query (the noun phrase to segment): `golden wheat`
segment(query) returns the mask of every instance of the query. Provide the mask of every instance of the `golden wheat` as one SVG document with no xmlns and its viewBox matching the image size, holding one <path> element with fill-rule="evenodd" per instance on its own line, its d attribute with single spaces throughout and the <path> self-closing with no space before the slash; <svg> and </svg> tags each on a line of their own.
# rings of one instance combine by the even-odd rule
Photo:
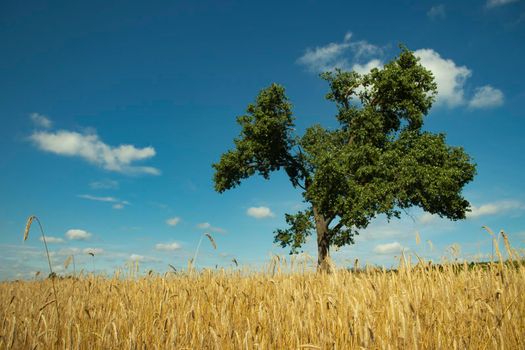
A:
<svg viewBox="0 0 525 350">
<path fill-rule="evenodd" d="M 23 241 L 26 241 L 28 238 L 30 229 L 33 221 L 35 217 L 36 216 L 31 215 L 28 219 L 26 223 L 26 227 L 25 228 L 23 237 Z"/>
<path fill-rule="evenodd" d="M 58 300 L 55 282 L 53 278 L 57 275 L 53 271 L 49 252 L 47 244 L 43 227 L 38 217 L 32 214 L 28 219 L 26 225 L 23 237 L 24 243 L 28 239 L 31 226 L 33 221 L 36 220 L 39 226 L 42 240 L 44 244 L 46 254 L 49 268 L 50 272 L 49 276 L 52 280 L 52 288 L 54 297 L 56 301 Z M 57 322 L 60 323 L 60 315 L 58 306 L 58 302 L 55 302 L 57 317 Z M 41 272 L 36 272 L 35 279 L 40 273 Z M 58 335 L 60 335 L 60 329 L 58 329 Z"/>
<path fill-rule="evenodd" d="M 296 271 L 291 271 L 291 263 L 277 257 L 265 272 L 251 272 L 244 270 L 189 271 L 161 276 L 154 274 L 134 279 L 89 276 L 56 280 L 60 299 L 53 298 L 51 280 L 4 282 L 0 284 L 0 348 L 77 349 L 109 349 L 140 348 L 183 349 L 382 349 L 525 348 L 525 300 L 522 293 L 525 288 L 525 267 L 520 263 L 493 263 L 471 266 L 464 264 L 425 265 L 410 266 L 410 261 L 404 261 L 396 272 L 367 267 L 356 273 L 341 269 L 330 275 L 311 272 L 295 262 Z M 52 302 L 59 306 L 61 318 L 48 307 Z"/>
</svg>

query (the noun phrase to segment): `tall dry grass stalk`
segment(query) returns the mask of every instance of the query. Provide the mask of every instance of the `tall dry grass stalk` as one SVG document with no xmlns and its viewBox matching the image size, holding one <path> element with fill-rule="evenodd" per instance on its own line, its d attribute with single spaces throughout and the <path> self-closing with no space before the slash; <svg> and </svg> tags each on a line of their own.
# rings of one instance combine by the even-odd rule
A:
<svg viewBox="0 0 525 350">
<path fill-rule="evenodd" d="M 206 233 L 204 233 L 200 238 L 193 258 L 189 261 L 189 267 L 190 269 L 196 266 L 196 260 L 202 241 L 204 237 L 207 237 L 214 249 L 217 249 L 217 246 L 215 241 L 211 235 L 212 234 Z"/>
<path fill-rule="evenodd" d="M 49 276 L 52 281 L 52 286 L 54 297 L 54 303 L 56 308 L 57 318 L 57 322 L 60 323 L 60 316 L 58 304 L 58 300 L 56 288 L 55 283 L 55 279 L 56 275 L 53 271 L 49 252 L 45 236 L 43 227 L 38 217 L 34 215 L 31 215 L 26 222 L 26 226 L 24 231 L 23 240 L 24 242 L 28 239 L 30 230 L 33 222 L 35 219 L 39 226 L 43 243 L 44 243 L 46 254 L 50 272 Z"/>
<path fill-rule="evenodd" d="M 64 262 L 64 269 L 67 269 L 71 263 L 73 258 L 73 256 L 71 255 L 69 255 Z"/>
<path fill-rule="evenodd" d="M 367 266 L 356 268 L 356 272 L 338 269 L 333 275 L 316 273 L 309 259 L 286 260 L 276 255 L 263 272 L 243 269 L 228 270 L 180 271 L 162 276 L 155 274 L 130 279 L 97 277 L 93 275 L 57 280 L 64 303 L 58 304 L 64 323 L 54 323 L 55 313 L 48 308 L 51 280 L 6 282 L 0 283 L 0 348 L 29 349 L 126 349 L 130 348 L 187 349 L 463 349 L 525 349 L 525 297 L 525 265 L 506 261 L 474 265 L 451 263 L 435 265 L 420 262 L 414 267 L 409 258 L 401 259 L 399 269 L 394 271 Z"/>
<path fill-rule="evenodd" d="M 212 236 L 208 233 L 205 233 L 206 237 L 208 238 L 212 245 L 215 250 L 217 249 L 217 246 L 215 241 Z"/>
</svg>

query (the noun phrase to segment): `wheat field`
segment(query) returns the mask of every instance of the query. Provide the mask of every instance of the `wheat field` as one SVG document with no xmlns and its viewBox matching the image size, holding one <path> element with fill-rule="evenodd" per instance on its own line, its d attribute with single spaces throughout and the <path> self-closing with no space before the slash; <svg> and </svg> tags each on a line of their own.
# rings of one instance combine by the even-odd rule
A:
<svg viewBox="0 0 525 350">
<path fill-rule="evenodd" d="M 525 266 L 520 263 L 511 264 L 497 263 L 471 266 L 450 263 L 431 268 L 422 264 L 412 267 L 404 260 L 396 271 L 368 268 L 357 272 L 338 270 L 332 274 L 321 274 L 303 269 L 292 269 L 286 263 L 275 261 L 263 272 L 213 270 L 177 272 L 160 275 L 103 277 L 90 275 L 67 278 L 6 282 L 0 283 L 0 349 L 521 349 L 525 348 Z M 53 293 L 53 282 L 56 287 L 58 304 Z"/>
</svg>

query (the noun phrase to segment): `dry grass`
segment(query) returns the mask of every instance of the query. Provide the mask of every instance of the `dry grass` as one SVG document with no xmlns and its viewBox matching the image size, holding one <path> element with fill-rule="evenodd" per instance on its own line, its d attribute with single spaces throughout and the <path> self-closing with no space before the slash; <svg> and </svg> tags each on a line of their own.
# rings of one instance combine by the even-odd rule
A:
<svg viewBox="0 0 525 350">
<path fill-rule="evenodd" d="M 357 273 L 342 270 L 330 275 L 304 271 L 283 274 L 279 266 L 272 266 L 264 273 L 245 273 L 223 270 L 147 276 L 136 279 L 108 278 L 89 276 L 57 280 L 60 321 L 50 305 L 54 299 L 51 280 L 6 282 L 0 284 L 0 348 L 31 349 L 137 349 L 360 349 L 452 349 L 457 348 L 480 349 L 525 349 L 525 297 L 525 266 L 495 263 L 483 266 L 441 265 L 439 269 L 411 268 L 403 264 L 397 272 L 374 270 Z"/>
</svg>

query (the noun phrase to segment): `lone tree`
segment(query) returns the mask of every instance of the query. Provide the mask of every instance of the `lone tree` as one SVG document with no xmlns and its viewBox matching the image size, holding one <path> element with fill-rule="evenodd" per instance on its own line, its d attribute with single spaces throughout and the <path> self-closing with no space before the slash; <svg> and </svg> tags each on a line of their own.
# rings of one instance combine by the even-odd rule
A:
<svg viewBox="0 0 525 350">
<path fill-rule="evenodd" d="M 268 180 L 272 171 L 284 169 L 294 187 L 300 188 L 305 202 L 309 203 L 309 209 L 285 216 L 288 228 L 275 230 L 275 242 L 291 249 L 291 253 L 296 253 L 315 229 L 318 248 L 318 270 L 330 272 L 329 249 L 333 244 L 338 247 L 354 243 L 354 236 L 369 225 L 370 221 L 380 214 L 385 214 L 389 220 L 394 217 L 400 218 L 401 210 L 414 206 L 420 207 L 427 212 L 454 220 L 464 219 L 470 204 L 461 194 L 462 189 L 475 175 L 475 165 L 468 154 L 460 147 L 446 145 L 444 133 L 435 134 L 422 130 L 423 118 L 428 114 L 437 92 L 437 86 L 430 71 L 424 68 L 410 50 L 402 47 L 400 55 L 380 69 L 375 68 L 365 75 L 338 70 L 321 74 L 331 88 L 325 97 L 336 104 L 340 127 L 334 130 L 315 125 L 307 129 L 302 137 L 294 136 L 294 119 L 289 101 L 282 86 L 273 84 L 259 93 L 254 104 L 248 105 L 246 114 L 236 119 L 242 128 L 240 136 L 234 140 L 235 148 L 224 153 L 218 163 L 213 164 L 215 189 L 220 193 L 240 185 L 241 181 L 257 173 Z"/>
</svg>

